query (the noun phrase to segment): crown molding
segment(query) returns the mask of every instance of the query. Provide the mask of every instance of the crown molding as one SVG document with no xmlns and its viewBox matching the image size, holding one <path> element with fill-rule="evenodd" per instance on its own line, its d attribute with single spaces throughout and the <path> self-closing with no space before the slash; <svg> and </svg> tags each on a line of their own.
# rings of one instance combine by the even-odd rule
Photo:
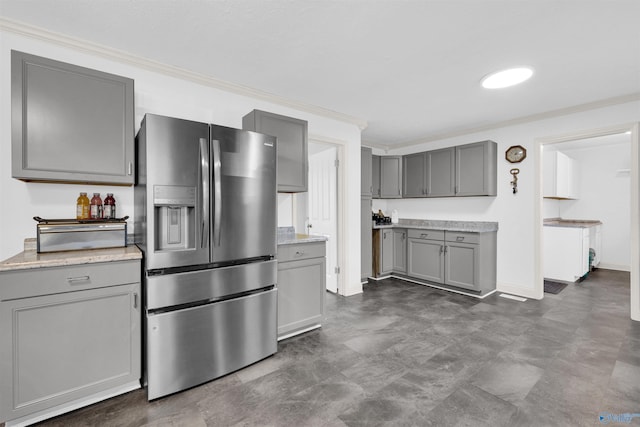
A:
<svg viewBox="0 0 640 427">
<path fill-rule="evenodd" d="M 533 122 L 567 115 L 636 101 L 640 101 L 640 92 L 639 92 L 577 105 L 521 117 L 504 121 L 494 123 L 489 125 L 443 133 L 387 146 L 388 150 L 398 149 L 441 140 L 461 136 L 468 135 L 484 131 L 498 129 L 521 124 Z"/>
<path fill-rule="evenodd" d="M 229 82 L 203 74 L 191 71 L 128 53 L 124 51 L 40 28 L 21 22 L 0 17 L 0 29 L 19 35 L 44 41 L 68 48 L 84 52 L 151 71 L 232 93 L 265 101 L 343 122 L 355 125 L 362 131 L 369 125 L 366 120 L 321 107 L 301 102 L 249 87 Z"/>
</svg>

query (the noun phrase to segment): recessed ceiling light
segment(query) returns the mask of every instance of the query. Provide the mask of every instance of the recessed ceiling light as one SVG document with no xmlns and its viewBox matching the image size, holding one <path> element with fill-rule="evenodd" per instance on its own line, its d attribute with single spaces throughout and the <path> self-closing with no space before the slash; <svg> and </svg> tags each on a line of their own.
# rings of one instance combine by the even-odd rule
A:
<svg viewBox="0 0 640 427">
<path fill-rule="evenodd" d="M 493 89 L 509 87 L 523 82 L 530 78 L 533 74 L 533 70 L 531 68 L 523 67 L 518 67 L 504 70 L 493 73 L 486 76 L 482 79 L 481 83 L 484 88 Z"/>
</svg>

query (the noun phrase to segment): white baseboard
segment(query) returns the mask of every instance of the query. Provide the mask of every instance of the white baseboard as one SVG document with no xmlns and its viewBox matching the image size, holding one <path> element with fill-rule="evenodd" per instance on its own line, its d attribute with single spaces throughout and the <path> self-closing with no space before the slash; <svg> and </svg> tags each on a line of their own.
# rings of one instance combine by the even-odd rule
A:
<svg viewBox="0 0 640 427">
<path fill-rule="evenodd" d="M 615 264 L 600 262 L 596 268 L 600 269 L 604 269 L 620 271 L 630 272 L 630 266 L 628 265 L 623 265 Z"/>
</svg>

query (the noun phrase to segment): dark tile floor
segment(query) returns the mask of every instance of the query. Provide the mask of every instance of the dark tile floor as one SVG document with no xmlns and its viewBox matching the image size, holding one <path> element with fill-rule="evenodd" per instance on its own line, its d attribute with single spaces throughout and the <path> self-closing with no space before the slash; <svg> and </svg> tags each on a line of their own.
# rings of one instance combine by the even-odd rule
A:
<svg viewBox="0 0 640 427">
<path fill-rule="evenodd" d="M 148 403 L 144 390 L 135 391 L 42 423 L 51 426 L 95 425 L 120 426 L 422 426 L 563 426 L 600 425 L 599 413 L 640 413 L 640 323 L 629 320 L 629 274 L 598 269 L 580 284 L 570 285 L 558 295 L 546 294 L 542 301 L 519 302 L 492 295 L 483 301 L 393 279 L 367 284 L 363 294 L 347 298 L 327 294 L 327 316 L 323 328 L 279 343 L 279 353 L 248 368 L 193 389 Z M 640 425 L 640 416 L 630 423 Z"/>
</svg>

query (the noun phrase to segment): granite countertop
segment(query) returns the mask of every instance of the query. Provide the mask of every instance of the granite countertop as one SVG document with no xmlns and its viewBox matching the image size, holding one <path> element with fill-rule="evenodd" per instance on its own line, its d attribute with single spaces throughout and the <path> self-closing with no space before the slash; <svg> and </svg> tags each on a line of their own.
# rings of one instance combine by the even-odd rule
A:
<svg viewBox="0 0 640 427">
<path fill-rule="evenodd" d="M 494 232 L 498 231 L 498 222 L 468 221 L 429 220 L 407 219 L 400 218 L 397 224 L 374 225 L 373 229 L 388 228 L 404 228 L 421 229 L 438 230 L 460 232 L 475 232 L 479 233 L 490 232 Z"/>
<path fill-rule="evenodd" d="M 588 228 L 603 224 L 598 220 L 580 220 L 557 218 L 550 218 L 548 219 L 544 219 L 543 225 L 553 227 L 578 228 Z"/>
<path fill-rule="evenodd" d="M 25 250 L 17 255 L 0 262 L 0 272 L 4 271 L 30 269 L 46 267 L 54 267 L 105 262 L 129 260 L 142 259 L 142 252 L 134 245 L 129 245 L 125 247 L 70 251 L 65 251 L 45 253 L 37 253 L 36 248 L 36 238 L 25 239 Z"/>
<path fill-rule="evenodd" d="M 277 245 L 283 245 L 305 243 L 319 242 L 323 242 L 327 241 L 327 237 L 319 235 L 313 235 L 301 234 L 295 233 L 295 229 L 292 227 L 279 227 L 277 237 Z"/>
</svg>

